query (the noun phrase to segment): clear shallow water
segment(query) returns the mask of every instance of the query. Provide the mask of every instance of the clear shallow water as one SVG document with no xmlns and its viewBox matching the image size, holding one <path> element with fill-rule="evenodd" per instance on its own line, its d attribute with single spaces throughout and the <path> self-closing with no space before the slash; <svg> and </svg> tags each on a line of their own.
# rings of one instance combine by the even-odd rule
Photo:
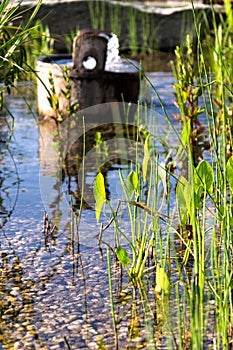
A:
<svg viewBox="0 0 233 350">
<path fill-rule="evenodd" d="M 107 265 L 106 259 L 102 261 L 95 236 L 99 231 L 99 226 L 95 220 L 94 210 L 83 210 L 82 217 L 78 232 L 70 226 L 69 196 L 67 192 L 69 180 L 62 172 L 56 173 L 56 167 L 52 168 L 52 153 L 46 153 L 47 164 L 43 163 L 41 156 L 45 136 L 28 110 L 24 100 L 20 97 L 11 96 L 8 100 L 8 106 L 15 118 L 14 135 L 7 152 L 3 159 L 1 192 L 3 212 L 13 213 L 10 217 L 0 233 L 1 250 L 0 263 L 1 267 L 0 284 L 1 316 L 1 328 L 3 332 L 0 349 L 67 349 L 66 339 L 73 349 L 97 349 L 97 341 L 100 336 L 105 344 L 113 345 L 113 332 L 110 307 L 109 303 Z M 150 78 L 155 85 L 165 105 L 170 116 L 174 109 L 171 99 L 173 95 L 172 83 L 173 79 L 171 73 L 150 74 Z M 148 86 L 147 100 L 153 100 L 157 126 L 154 130 L 164 137 L 168 130 L 164 115 L 155 94 Z M 117 165 L 113 166 L 114 170 L 108 171 L 108 179 L 111 196 L 116 203 L 120 195 L 120 189 Z M 123 317 L 125 309 L 119 305 L 119 314 L 122 318 L 119 328 L 120 347 L 124 348 L 128 337 L 129 313 Z M 45 206 L 50 219 L 57 225 L 59 231 L 44 233 L 44 212 Z M 137 339 L 132 341 L 132 345 L 145 342 L 148 336 L 143 326 Z M 103 235 L 103 239 L 112 245 L 114 241 L 113 230 L 111 226 Z M 95 172 L 88 172 L 85 182 L 92 188 Z M 47 186 L 47 198 L 46 190 L 43 186 L 43 196 L 40 195 L 43 178 Z M 6 139 L 8 126 L 5 122 L 2 134 Z M 130 232 L 129 222 L 125 221 L 124 226 L 125 232 Z M 76 186 L 75 179 L 71 179 L 71 189 Z M 171 141 L 176 137 L 170 132 Z M 155 139 L 161 149 L 160 140 Z M 22 94 L 28 88 L 22 87 Z M 7 117 L 10 125 L 12 119 Z"/>
</svg>

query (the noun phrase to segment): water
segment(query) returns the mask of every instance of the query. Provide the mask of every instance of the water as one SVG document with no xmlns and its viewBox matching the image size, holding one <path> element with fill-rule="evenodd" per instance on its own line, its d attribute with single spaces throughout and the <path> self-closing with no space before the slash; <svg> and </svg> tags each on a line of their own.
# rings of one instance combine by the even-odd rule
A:
<svg viewBox="0 0 233 350">
<path fill-rule="evenodd" d="M 45 144 L 52 129 L 40 127 L 28 109 L 23 98 L 19 95 L 8 97 L 8 106 L 14 116 L 14 135 L 1 163 L 1 218 L 3 226 L 0 235 L 1 248 L 0 263 L 1 268 L 0 281 L 0 289 L 1 311 L 0 326 L 2 333 L 0 349 L 67 349 L 67 341 L 72 349 L 96 349 L 99 337 L 106 344 L 113 347 L 113 332 L 108 291 L 107 260 L 102 261 L 96 236 L 100 226 L 96 223 L 94 210 L 83 210 L 82 217 L 78 232 L 70 226 L 72 216 L 69 203 L 69 191 L 74 191 L 77 185 L 75 176 L 70 176 L 57 167 L 58 163 L 53 161 L 57 154 L 55 148 L 46 148 Z M 163 157 L 161 143 L 158 137 L 166 138 L 169 128 L 158 100 L 152 89 L 147 86 L 145 90 L 145 98 L 153 104 L 152 120 L 158 149 Z M 172 82 L 173 78 L 171 73 L 154 73 L 149 76 L 165 104 L 169 117 L 175 111 L 171 101 L 173 94 Z M 115 206 L 121 194 L 121 188 L 119 184 L 118 165 L 114 161 L 108 171 L 109 192 Z M 118 313 L 122 320 L 118 328 L 121 349 L 125 347 L 128 337 L 129 314 L 125 315 L 124 307 L 119 305 Z M 12 118 L 7 116 L 7 124 L 5 117 L 1 116 L 2 125 L 1 130 L 1 147 L 3 151 L 8 136 Z M 86 187 L 92 192 L 96 169 L 90 167 L 85 179 Z M 146 348 L 147 331 L 142 327 L 137 338 L 131 340 L 132 346 L 138 342 Z M 113 246 L 114 240 L 114 229 L 111 227 L 103 233 L 102 239 Z M 32 88 L 25 85 L 20 88 L 23 95 Z M 125 220 L 124 231 L 130 233 L 130 224 Z M 123 174 L 128 172 L 128 164 L 121 164 Z M 170 139 L 174 145 L 177 137 L 170 131 Z M 116 269 L 114 279 L 116 288 L 119 277 Z M 48 222 L 44 216 L 44 208 L 48 214 Z M 105 245 L 103 245 L 104 256 L 106 257 Z M 107 223 L 107 218 L 102 217 L 103 222 Z M 49 228 L 49 220 L 53 221 Z"/>
</svg>

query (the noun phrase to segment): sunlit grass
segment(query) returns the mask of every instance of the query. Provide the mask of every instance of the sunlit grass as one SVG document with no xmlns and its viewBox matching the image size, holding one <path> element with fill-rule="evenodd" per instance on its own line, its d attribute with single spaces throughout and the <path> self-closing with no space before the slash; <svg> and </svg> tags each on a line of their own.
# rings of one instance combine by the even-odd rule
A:
<svg viewBox="0 0 233 350">
<path fill-rule="evenodd" d="M 229 1 L 225 1 L 227 8 L 227 21 L 222 21 L 220 25 L 214 20 L 214 40 L 208 37 L 210 61 L 207 61 L 203 48 L 198 21 L 193 10 L 197 36 L 197 49 L 193 48 L 188 40 L 184 54 L 177 48 L 174 69 L 175 88 L 174 93 L 181 123 L 181 134 L 176 130 L 180 144 L 178 150 L 170 146 L 177 164 L 182 161 L 183 167 L 175 169 L 168 164 L 166 155 L 163 160 L 157 150 L 156 138 L 146 130 L 147 124 L 142 126 L 139 119 L 141 105 L 135 123 L 138 127 L 135 136 L 135 160 L 130 166 L 126 178 L 119 170 L 119 180 L 122 190 L 118 208 L 114 208 L 105 191 L 104 178 L 100 171 L 95 180 L 94 189 L 96 205 L 96 219 L 103 225 L 107 219 L 114 227 L 115 243 L 113 247 L 108 246 L 107 256 L 109 277 L 109 302 L 111 306 L 114 340 L 114 347 L 118 349 L 118 328 L 121 318 L 129 317 L 128 338 L 138 342 L 142 332 L 144 339 L 138 346 L 154 349 L 165 346 L 169 349 L 228 349 L 232 345 L 233 313 L 233 207 L 232 106 L 232 54 L 230 49 L 232 37 L 232 11 L 229 7 Z M 1 79 L 5 88 L 12 86 L 15 78 L 23 68 L 18 58 L 23 59 L 24 50 L 21 46 L 28 34 L 28 28 L 23 35 L 20 30 L 15 37 L 8 40 L 7 33 L 3 25 L 4 42 L 1 52 L 6 53 L 0 67 Z M 200 148 L 201 127 L 199 117 L 201 113 L 205 114 L 206 122 L 205 126 L 208 142 Z M 133 47 L 137 47 L 134 17 L 132 15 L 131 32 L 131 40 Z M 161 106 L 168 123 L 174 129 L 172 121 L 161 98 Z M 72 234 L 75 234 L 74 225 L 79 223 L 82 209 L 82 203 L 77 222 L 72 211 Z M 139 133 L 142 129 L 143 137 L 143 153 L 139 152 Z M 67 80 L 67 88 L 65 94 L 69 98 L 70 85 L 66 70 L 63 75 Z M 84 194 L 83 186 L 85 161 L 83 162 L 82 185 L 82 201 Z M 97 135 L 96 142 L 104 142 L 104 135 Z M 108 217 L 103 215 L 104 206 L 110 208 Z M 1 7 L 4 22 L 5 14 L 4 1 Z M 113 283 L 113 272 L 120 271 Z M 99 347 L 104 348 L 103 340 L 99 340 Z M 68 111 L 73 115 L 76 109 L 72 108 Z M 184 55 L 188 52 L 188 63 Z M 96 26 L 104 25 L 96 21 Z M 130 224 L 125 227 L 125 220 Z M 100 153 L 100 147 L 95 148 Z M 203 107 L 200 103 L 201 96 Z M 156 95 L 156 89 L 152 86 Z"/>
<path fill-rule="evenodd" d="M 155 314 L 158 306 L 162 307 L 164 340 L 168 348 L 191 349 L 219 348 L 227 350 L 232 342 L 232 311 L 233 305 L 232 298 L 233 284 L 232 253 L 233 241 L 232 226 L 233 222 L 232 211 L 232 197 L 233 159 L 231 154 L 232 136 L 232 123 L 229 113 L 232 89 L 226 62 L 225 52 L 219 27 L 215 21 L 215 41 L 221 41 L 221 45 L 212 48 L 219 61 L 210 75 L 211 66 L 205 58 L 199 31 L 199 25 L 194 11 L 194 19 L 196 26 L 198 43 L 196 52 L 189 49 L 189 60 L 194 58 L 198 68 L 194 68 L 194 61 L 184 69 L 184 56 L 178 57 L 181 72 L 186 72 L 183 76 L 176 74 L 176 90 L 180 91 L 177 105 L 180 110 L 183 129 L 178 157 L 182 154 L 187 167 L 172 174 L 167 168 L 162 168 L 167 176 L 163 177 L 158 159 L 152 157 L 150 146 L 144 149 L 144 160 L 149 155 L 150 170 L 147 178 L 149 191 L 146 202 L 142 184 L 143 175 L 137 166 L 125 181 L 121 176 L 121 182 L 125 197 L 123 201 L 127 202 L 132 234 L 130 242 L 124 231 L 124 224 L 118 225 L 117 215 L 115 218 L 117 235 L 125 239 L 125 248 L 115 251 L 119 261 L 127 272 L 131 283 L 142 286 L 149 274 L 150 278 L 157 276 L 157 280 L 150 286 L 157 299 L 155 304 L 148 300 L 150 311 Z M 193 146 L 199 146 L 192 118 L 195 118 L 196 126 L 201 127 L 198 118 L 199 111 L 207 116 L 205 126 L 209 145 L 200 150 Z M 176 188 L 171 188 L 165 199 L 167 210 L 165 217 L 157 211 L 158 185 L 163 182 L 163 194 L 169 183 L 170 176 L 176 177 Z M 176 194 L 176 209 L 169 205 L 171 192 Z M 167 311 L 169 302 L 175 307 L 176 312 Z M 192 94 L 202 99 L 204 106 L 200 107 L 199 101 Z M 162 278 L 158 278 L 160 266 L 162 266 Z M 143 300 L 148 296 L 150 289 L 146 289 Z M 156 347 L 157 337 L 153 335 L 154 342 L 152 346 Z M 153 261 L 149 253 L 153 246 Z M 148 342 L 151 336 L 151 331 L 148 327 Z M 149 271 L 145 262 L 149 260 Z M 144 310 L 144 314 L 148 316 L 148 311 Z M 220 98 L 221 104 L 215 101 Z M 135 196 L 133 201 L 131 195 Z"/>
</svg>

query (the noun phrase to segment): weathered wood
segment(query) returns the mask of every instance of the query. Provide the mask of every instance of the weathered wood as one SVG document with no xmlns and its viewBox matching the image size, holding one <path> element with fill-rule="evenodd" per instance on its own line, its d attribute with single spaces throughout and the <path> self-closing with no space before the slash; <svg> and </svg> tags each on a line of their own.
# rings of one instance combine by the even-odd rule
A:
<svg viewBox="0 0 233 350">
<path fill-rule="evenodd" d="M 93 57 L 96 61 L 96 67 L 88 72 L 90 74 L 96 73 L 104 71 L 106 59 L 107 45 L 108 41 L 107 38 L 98 35 L 98 31 L 87 30 L 79 33 L 74 40 L 73 45 L 73 69 L 80 73 L 84 73 L 87 72 L 83 64 L 84 60 L 89 57 Z"/>
</svg>

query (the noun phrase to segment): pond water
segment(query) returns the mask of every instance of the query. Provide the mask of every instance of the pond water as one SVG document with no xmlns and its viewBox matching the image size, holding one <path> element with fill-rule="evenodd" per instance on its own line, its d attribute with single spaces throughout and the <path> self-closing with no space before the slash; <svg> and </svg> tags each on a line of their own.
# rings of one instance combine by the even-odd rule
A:
<svg viewBox="0 0 233 350">
<path fill-rule="evenodd" d="M 0 332 L 0 349 L 100 349 L 101 341 L 111 349 L 115 348 L 108 285 L 108 272 L 105 247 L 103 247 L 104 259 L 102 260 L 96 235 L 99 231 L 99 226 L 96 222 L 94 209 L 83 209 L 81 220 L 77 231 L 75 225 L 76 220 L 70 210 L 68 189 L 76 188 L 75 177 L 68 178 L 61 170 L 58 174 L 53 162 L 53 149 L 45 147 L 44 141 L 48 139 L 49 129 L 38 126 L 36 113 L 35 98 L 30 94 L 31 84 L 19 86 L 20 93 L 9 96 L 6 104 L 14 117 L 14 132 L 8 147 L 7 142 L 12 124 L 11 116 L 1 116 L 1 128 L 0 217 L 1 221 L 0 242 L 1 251 L 0 262 L 0 301 L 1 305 Z M 144 324 L 133 327 L 135 334 L 129 338 L 132 317 L 125 303 L 117 305 L 119 349 L 149 348 L 147 330 Z M 151 81 L 156 87 L 170 117 L 176 110 L 172 102 L 173 94 L 173 77 L 170 72 L 156 73 L 147 74 Z M 169 128 L 157 97 L 150 87 L 146 85 L 144 98 L 153 101 L 153 123 L 157 125 L 156 131 L 161 137 L 166 137 Z M 118 200 L 120 195 L 118 164 L 112 164 L 108 173 L 109 191 L 112 198 Z M 166 348 L 166 343 L 162 343 L 163 336 L 157 319 L 157 348 L 161 349 Z M 104 239 L 114 247 L 113 227 L 104 233 Z M 118 293 L 121 287 L 116 283 L 119 279 L 120 270 L 116 269 L 113 277 L 114 293 Z M 86 175 L 85 183 L 92 189 L 95 172 L 90 170 Z M 33 109 L 29 110 L 24 98 L 27 93 Z M 172 130 L 169 137 L 174 146 L 176 138 Z M 157 143 L 163 159 L 161 142 L 157 137 Z M 124 225 L 125 230 L 130 232 L 130 224 L 126 221 Z M 123 173 L 129 170 L 125 163 L 121 167 Z M 127 278 L 123 277 L 122 284 L 127 286 Z M 178 121 L 173 124 L 178 126 Z"/>
</svg>

